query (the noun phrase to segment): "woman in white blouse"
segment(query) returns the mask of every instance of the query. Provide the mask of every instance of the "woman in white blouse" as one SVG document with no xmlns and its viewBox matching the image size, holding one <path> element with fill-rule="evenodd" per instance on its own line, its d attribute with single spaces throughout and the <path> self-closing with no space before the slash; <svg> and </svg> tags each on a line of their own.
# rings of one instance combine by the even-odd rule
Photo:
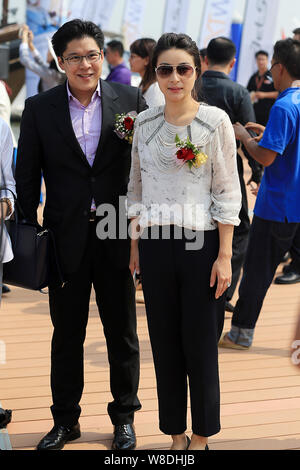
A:
<svg viewBox="0 0 300 470">
<path fill-rule="evenodd" d="M 132 238 L 130 266 L 131 272 L 141 273 L 148 323 L 156 374 L 159 405 L 160 430 L 173 438 L 172 450 L 206 450 L 208 438 L 220 431 L 220 399 L 218 365 L 218 342 L 224 323 L 224 294 L 231 282 L 232 239 L 234 226 L 239 224 L 238 216 L 241 204 L 241 196 L 236 159 L 236 143 L 233 129 L 228 116 L 224 111 L 196 101 L 196 87 L 199 83 L 200 71 L 200 61 L 197 46 L 188 36 L 169 33 L 160 38 L 154 51 L 153 62 L 159 86 L 165 97 L 165 106 L 144 111 L 137 117 L 132 152 L 132 165 L 128 190 L 128 215 L 131 220 Z M 187 382 L 189 382 L 192 420 L 192 440 L 186 435 L 187 394 Z"/>
<path fill-rule="evenodd" d="M 142 88 L 143 96 L 149 108 L 160 106 L 165 104 L 165 98 L 158 85 L 156 75 L 152 65 L 152 61 L 153 51 L 156 44 L 156 41 L 150 38 L 142 38 L 133 42 L 130 47 L 130 57 L 129 61 L 132 72 L 139 73 L 141 77 L 141 82 L 139 86 Z"/>
<path fill-rule="evenodd" d="M 13 254 L 10 240 L 4 222 L 7 219 L 12 215 L 14 208 L 14 199 L 11 193 L 16 194 L 15 183 L 12 170 L 13 158 L 13 144 L 11 131 L 7 123 L 0 117 L 0 198 L 0 299 L 1 301 L 2 284 L 3 263 L 9 262 L 13 258 Z"/>
</svg>

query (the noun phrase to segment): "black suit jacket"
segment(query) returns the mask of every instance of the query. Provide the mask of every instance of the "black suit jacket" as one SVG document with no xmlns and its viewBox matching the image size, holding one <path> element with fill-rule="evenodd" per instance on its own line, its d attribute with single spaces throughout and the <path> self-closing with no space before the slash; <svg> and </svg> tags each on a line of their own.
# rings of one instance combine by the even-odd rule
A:
<svg viewBox="0 0 300 470">
<path fill-rule="evenodd" d="M 115 114 L 133 111 L 140 112 L 147 107 L 139 89 L 116 83 L 109 83 L 101 80 L 102 125 L 100 139 L 94 163 L 91 168 L 75 136 L 70 116 L 66 84 L 57 87 L 28 99 L 26 101 L 21 123 L 16 172 L 17 193 L 18 199 L 27 219 L 37 224 L 37 211 L 40 199 L 41 173 L 44 179 L 46 188 L 46 201 L 44 211 L 44 227 L 52 229 L 54 233 L 61 267 L 65 277 L 77 271 L 84 254 L 89 228 L 89 214 L 93 197 L 97 207 L 101 204 L 113 204 L 118 215 L 119 207 L 119 196 L 126 196 L 131 164 L 131 146 L 114 133 Z M 130 243 L 128 239 L 107 241 L 107 250 L 112 262 L 125 267 L 129 262 Z"/>
</svg>

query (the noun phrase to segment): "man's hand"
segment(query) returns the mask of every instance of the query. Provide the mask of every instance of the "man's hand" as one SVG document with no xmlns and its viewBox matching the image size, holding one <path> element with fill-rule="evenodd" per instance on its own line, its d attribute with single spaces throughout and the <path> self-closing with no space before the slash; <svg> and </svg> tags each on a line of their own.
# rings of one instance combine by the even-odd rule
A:
<svg viewBox="0 0 300 470">
<path fill-rule="evenodd" d="M 248 122 L 245 126 L 245 128 L 253 131 L 257 134 L 259 134 L 253 140 L 257 141 L 255 142 L 260 142 L 261 138 L 262 139 L 265 129 L 265 127 L 264 126 L 257 123 Z"/>
<path fill-rule="evenodd" d="M 262 92 L 258 91 L 256 93 L 256 98 L 257 100 L 261 100 L 266 98 L 265 93 L 266 92 Z"/>
<path fill-rule="evenodd" d="M 250 139 L 250 136 L 245 127 L 240 124 L 241 123 L 237 123 L 233 125 L 233 126 L 236 138 L 238 140 L 242 141 L 246 139 Z"/>
<path fill-rule="evenodd" d="M 265 167 L 270 166 L 274 161 L 278 153 L 275 151 L 264 148 L 258 145 L 258 137 L 262 138 L 260 136 L 253 138 L 251 138 L 248 132 L 245 127 L 244 127 L 239 123 L 233 124 L 235 135 L 237 140 L 240 140 L 245 147 L 247 151 L 250 155 L 253 158 L 259 163 Z M 258 126 L 262 131 L 263 126 L 262 126 L 256 124 L 250 123 L 254 131 L 258 129 Z M 249 130 L 251 127 L 249 125 Z"/>
<path fill-rule="evenodd" d="M 256 184 L 256 185 L 255 187 L 255 183 L 252 183 L 254 182 L 250 180 L 247 184 L 247 186 L 250 186 L 252 195 L 257 196 L 259 191 L 260 185 L 261 184 Z"/>
<path fill-rule="evenodd" d="M 7 202 L 5 201 L 0 201 L 0 220 L 4 220 L 6 219 L 9 207 Z"/>
</svg>

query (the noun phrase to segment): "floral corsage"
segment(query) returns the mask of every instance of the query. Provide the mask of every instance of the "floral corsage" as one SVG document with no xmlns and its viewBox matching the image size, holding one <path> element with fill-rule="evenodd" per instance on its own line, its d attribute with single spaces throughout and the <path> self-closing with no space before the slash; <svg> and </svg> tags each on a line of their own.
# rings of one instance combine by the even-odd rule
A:
<svg viewBox="0 0 300 470">
<path fill-rule="evenodd" d="M 134 125 L 137 115 L 138 114 L 134 111 L 133 111 L 126 114 L 124 113 L 120 114 L 116 114 L 115 128 L 114 132 L 118 135 L 119 138 L 124 139 L 130 144 L 132 144 L 134 131 Z"/>
<path fill-rule="evenodd" d="M 178 135 L 176 134 L 175 142 L 178 149 L 176 153 L 177 158 L 184 161 L 184 163 L 187 162 L 190 168 L 194 167 L 197 168 L 201 168 L 199 167 L 207 162 L 208 156 L 204 153 L 200 151 L 200 147 L 196 146 L 190 141 L 189 137 L 184 141 L 180 139 Z"/>
</svg>

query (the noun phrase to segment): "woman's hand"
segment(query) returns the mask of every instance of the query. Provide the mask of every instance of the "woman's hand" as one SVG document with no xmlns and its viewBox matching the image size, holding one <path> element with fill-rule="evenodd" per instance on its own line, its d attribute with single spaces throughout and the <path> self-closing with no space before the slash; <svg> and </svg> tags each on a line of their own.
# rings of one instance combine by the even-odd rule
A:
<svg viewBox="0 0 300 470">
<path fill-rule="evenodd" d="M 138 247 L 140 231 L 139 220 L 138 218 L 133 218 L 132 220 L 131 218 L 130 229 L 131 245 L 130 260 L 129 267 L 132 275 L 133 275 L 135 270 L 137 274 L 140 274 L 139 257 L 139 252 Z"/>
<path fill-rule="evenodd" d="M 217 280 L 217 286 L 215 296 L 216 299 L 220 298 L 228 288 L 231 284 L 232 274 L 231 260 L 231 256 L 219 256 L 215 262 L 212 269 L 210 283 L 211 289 L 215 285 Z"/>
</svg>

